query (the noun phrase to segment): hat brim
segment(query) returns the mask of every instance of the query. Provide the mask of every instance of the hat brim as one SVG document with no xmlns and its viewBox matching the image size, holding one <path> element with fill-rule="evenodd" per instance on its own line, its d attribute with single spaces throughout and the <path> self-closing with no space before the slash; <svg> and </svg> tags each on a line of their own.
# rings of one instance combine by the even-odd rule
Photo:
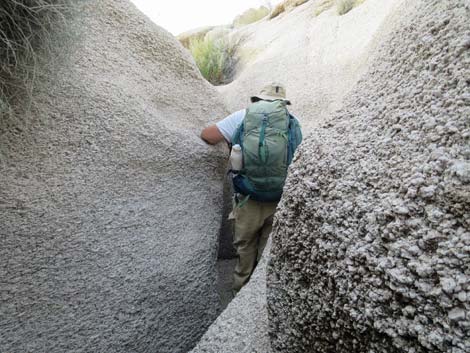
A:
<svg viewBox="0 0 470 353">
<path fill-rule="evenodd" d="M 254 96 L 250 97 L 250 101 L 253 103 L 260 100 L 269 100 L 267 101 L 281 100 L 285 101 L 287 105 L 291 105 L 291 102 L 288 100 L 284 98 L 274 96 L 262 95 L 256 95 L 258 96 Z"/>
</svg>

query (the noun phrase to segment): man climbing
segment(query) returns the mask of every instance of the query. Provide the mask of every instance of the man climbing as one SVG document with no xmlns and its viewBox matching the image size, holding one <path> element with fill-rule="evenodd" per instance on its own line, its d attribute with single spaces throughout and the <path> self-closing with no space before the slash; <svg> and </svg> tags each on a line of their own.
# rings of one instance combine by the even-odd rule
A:
<svg viewBox="0 0 470 353">
<path fill-rule="evenodd" d="M 230 147 L 240 145 L 242 152 L 243 162 L 241 170 L 231 170 L 235 194 L 233 210 L 231 216 L 235 221 L 234 246 L 238 255 L 238 260 L 235 268 L 232 287 L 235 294 L 248 282 L 251 275 L 260 259 L 272 228 L 273 218 L 278 202 L 281 197 L 288 166 L 292 160 L 295 150 L 302 140 L 301 130 L 298 120 L 288 112 L 286 105 L 292 104 L 286 98 L 286 91 L 282 84 L 274 83 L 263 88 L 258 95 L 251 97 L 252 104 L 247 108 L 236 112 L 228 116 L 214 125 L 209 126 L 202 130 L 201 138 L 208 143 L 214 145 L 226 139 Z"/>
</svg>

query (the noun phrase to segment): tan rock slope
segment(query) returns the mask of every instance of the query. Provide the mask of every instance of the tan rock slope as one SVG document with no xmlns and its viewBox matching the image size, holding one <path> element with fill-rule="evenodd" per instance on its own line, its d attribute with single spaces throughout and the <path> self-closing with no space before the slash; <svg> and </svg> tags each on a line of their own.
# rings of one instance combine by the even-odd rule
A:
<svg viewBox="0 0 470 353">
<path fill-rule="evenodd" d="M 75 17 L 68 27 L 73 40 L 64 43 L 59 33 L 56 48 L 67 51 L 68 59 L 63 62 L 52 57 L 54 64 L 33 98 L 35 103 L 31 114 L 0 121 L 2 152 L 0 173 L 0 352 L 187 352 L 217 314 L 218 300 L 215 288 L 215 267 L 218 233 L 221 221 L 222 183 L 225 158 L 221 152 L 204 144 L 198 136 L 201 127 L 213 117 L 223 116 L 225 112 L 216 92 L 202 79 L 189 56 L 172 36 L 149 21 L 126 0 L 81 1 Z"/>
<path fill-rule="evenodd" d="M 340 107 L 342 99 L 352 88 L 367 68 L 370 55 L 374 53 L 384 34 L 394 27 L 395 21 L 404 15 L 405 0 L 376 1 L 370 0 L 343 16 L 339 16 L 333 7 L 317 16 L 315 12 L 319 5 L 319 1 L 311 0 L 289 12 L 283 13 L 276 18 L 264 20 L 244 27 L 232 33 L 232 43 L 241 39 L 239 51 L 241 57 L 239 73 L 234 82 L 219 89 L 225 99 L 230 110 L 242 109 L 247 103 L 250 95 L 259 91 L 266 83 L 274 80 L 282 82 L 286 85 L 288 94 L 293 103 L 292 110 L 300 119 L 307 133 L 332 112 Z"/>
</svg>

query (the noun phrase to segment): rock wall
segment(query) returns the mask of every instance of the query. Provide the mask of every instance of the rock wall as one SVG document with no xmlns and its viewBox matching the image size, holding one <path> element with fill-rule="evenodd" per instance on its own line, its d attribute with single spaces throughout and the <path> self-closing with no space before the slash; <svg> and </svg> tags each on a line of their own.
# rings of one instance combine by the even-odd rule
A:
<svg viewBox="0 0 470 353">
<path fill-rule="evenodd" d="M 218 301 L 215 286 L 216 277 L 217 237 L 221 222 L 222 189 L 225 155 L 221 151 L 208 146 L 199 139 L 200 128 L 210 121 L 225 116 L 226 112 L 216 92 L 202 79 L 189 56 L 171 35 L 153 24 L 125 0 L 80 1 L 74 20 L 68 24 L 70 42 L 58 42 L 57 46 L 67 59 L 53 58 L 49 73 L 41 78 L 30 115 L 1 118 L 0 125 L 1 146 L 0 185 L 0 352 L 187 352 L 217 315 Z"/>
<path fill-rule="evenodd" d="M 468 1 L 433 0 L 416 2 L 416 6 L 389 37 L 382 40 L 386 44 L 381 48 L 368 72 L 332 119 L 303 142 L 293 165 L 275 222 L 272 255 L 268 270 L 268 310 L 271 342 L 276 352 L 443 352 L 462 353 L 470 351 L 470 96 L 470 32 L 468 24 L 470 9 Z"/>
</svg>

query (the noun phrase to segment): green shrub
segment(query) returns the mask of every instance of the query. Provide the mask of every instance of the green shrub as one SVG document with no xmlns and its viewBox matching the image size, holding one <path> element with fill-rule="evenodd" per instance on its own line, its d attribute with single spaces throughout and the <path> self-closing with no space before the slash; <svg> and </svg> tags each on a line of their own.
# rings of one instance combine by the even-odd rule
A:
<svg viewBox="0 0 470 353">
<path fill-rule="evenodd" d="M 64 19 L 64 15 L 69 7 L 71 0 L 0 0 L 0 115 L 10 111 L 10 102 L 26 94 L 31 95 L 37 75 L 38 63 L 42 52 L 47 51 L 50 45 L 51 33 Z"/>
<path fill-rule="evenodd" d="M 232 79 L 236 62 L 235 52 L 238 45 L 231 43 L 227 38 L 212 39 L 206 36 L 204 39 L 194 39 L 190 44 L 190 50 L 199 69 L 204 78 L 214 85 L 219 85 L 227 83 Z"/>
<path fill-rule="evenodd" d="M 257 9 L 253 8 L 247 10 L 240 15 L 235 18 L 233 22 L 234 27 L 239 27 L 253 23 L 258 21 L 265 17 L 269 14 L 271 10 L 267 7 L 266 6 L 262 6 L 258 8 Z"/>
</svg>

